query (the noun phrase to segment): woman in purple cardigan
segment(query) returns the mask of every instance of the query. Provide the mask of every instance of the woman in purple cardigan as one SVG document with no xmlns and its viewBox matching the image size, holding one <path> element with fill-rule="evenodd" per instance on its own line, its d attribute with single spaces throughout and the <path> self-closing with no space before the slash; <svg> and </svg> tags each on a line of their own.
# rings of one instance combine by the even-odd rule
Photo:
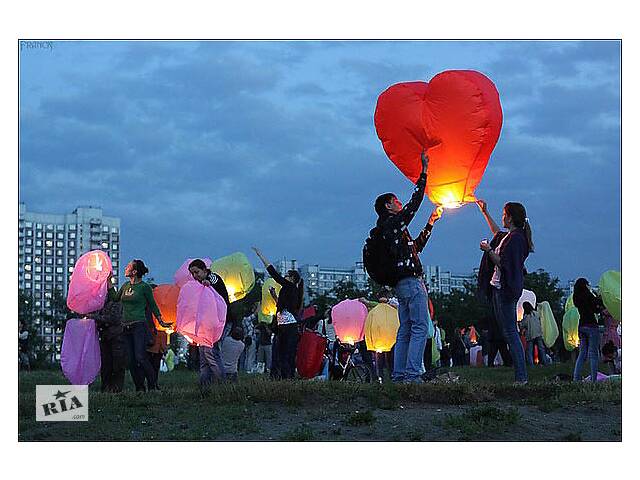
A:
<svg viewBox="0 0 640 480">
<path fill-rule="evenodd" d="M 488 290 L 495 318 L 500 326 L 504 337 L 509 346 L 515 369 L 515 379 L 517 384 L 526 384 L 528 379 L 525 361 L 524 350 L 517 331 L 516 305 L 522 293 L 525 273 L 524 263 L 530 252 L 534 250 L 532 235 L 525 208 L 522 204 L 513 202 L 505 203 L 503 211 L 502 222 L 507 231 L 502 233 L 487 211 L 486 203 L 480 199 L 477 203 L 494 236 L 491 242 L 484 240 L 480 243 L 481 250 L 485 252 L 486 265 L 490 266 L 489 273 L 483 281 L 488 279 Z"/>
</svg>

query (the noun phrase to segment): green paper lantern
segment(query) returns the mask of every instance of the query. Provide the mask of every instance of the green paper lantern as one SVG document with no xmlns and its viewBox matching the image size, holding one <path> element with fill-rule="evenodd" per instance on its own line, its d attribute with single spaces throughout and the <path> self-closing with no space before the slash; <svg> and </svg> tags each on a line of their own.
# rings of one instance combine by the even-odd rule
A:
<svg viewBox="0 0 640 480">
<path fill-rule="evenodd" d="M 237 252 L 214 261 L 209 269 L 222 277 L 228 293 L 230 303 L 244 298 L 251 290 L 255 284 L 255 276 L 253 267 L 246 256 L 242 252 Z"/>
<path fill-rule="evenodd" d="M 610 270 L 602 274 L 598 284 L 601 297 L 605 306 L 613 318 L 620 322 L 621 320 L 621 272 L 612 270 Z"/>
<path fill-rule="evenodd" d="M 553 346 L 559 334 L 558 326 L 549 303 L 550 302 L 544 301 L 538 304 L 537 308 L 540 317 L 543 335 L 543 340 L 546 346 L 550 348 Z"/>
</svg>

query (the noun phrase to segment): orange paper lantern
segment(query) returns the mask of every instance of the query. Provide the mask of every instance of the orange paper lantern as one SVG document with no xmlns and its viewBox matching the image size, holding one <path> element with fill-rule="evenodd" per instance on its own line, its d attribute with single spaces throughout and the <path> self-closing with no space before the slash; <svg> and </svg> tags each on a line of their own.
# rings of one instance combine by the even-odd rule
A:
<svg viewBox="0 0 640 480">
<path fill-rule="evenodd" d="M 426 193 L 433 204 L 454 208 L 476 200 L 474 192 L 480 182 L 500 134 L 502 123 L 502 111 L 497 90 L 491 80 L 479 72 L 467 70 L 452 70 L 439 73 L 428 82 L 406 82 L 393 85 L 380 95 L 377 104 L 374 119 L 376 130 L 388 158 L 415 184 L 421 171 L 420 153 L 425 149 L 429 157 L 428 175 Z"/>
</svg>

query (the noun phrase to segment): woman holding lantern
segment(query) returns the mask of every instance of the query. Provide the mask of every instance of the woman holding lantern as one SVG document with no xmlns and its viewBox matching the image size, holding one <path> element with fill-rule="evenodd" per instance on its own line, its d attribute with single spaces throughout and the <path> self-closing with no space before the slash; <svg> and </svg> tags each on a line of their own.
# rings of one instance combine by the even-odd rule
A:
<svg viewBox="0 0 640 480">
<path fill-rule="evenodd" d="M 275 378 L 279 376 L 283 379 L 294 378 L 296 353 L 299 336 L 298 327 L 298 321 L 303 306 L 304 284 L 297 270 L 289 270 L 283 278 L 274 267 L 262 254 L 256 247 L 252 247 L 272 278 L 283 287 L 277 296 L 276 307 L 276 340 L 272 360 L 272 373 Z M 275 290 L 271 290 L 272 295 L 275 295 Z M 274 372 L 275 368 L 279 371 Z"/>
<path fill-rule="evenodd" d="M 120 288 L 115 300 L 122 302 L 124 331 L 129 353 L 129 364 L 131 375 L 137 391 L 145 391 L 145 378 L 147 383 L 147 390 L 158 390 L 157 377 L 146 351 L 148 345 L 153 341 L 146 315 L 147 307 L 155 315 L 160 325 L 164 327 L 171 326 L 164 323 L 162 316 L 153 296 L 152 287 L 141 279 L 149 271 L 142 260 L 137 259 L 130 262 L 125 269 L 125 274 L 130 280 Z"/>
<path fill-rule="evenodd" d="M 521 203 L 509 202 L 504 205 L 502 217 L 502 223 L 508 232 L 502 232 L 487 211 L 486 201 L 478 200 L 477 204 L 494 236 L 491 242 L 483 239 L 480 244 L 480 249 L 485 252 L 481 265 L 481 271 L 484 264 L 486 273 L 479 276 L 478 284 L 481 291 L 490 292 L 491 303 L 495 317 L 509 346 L 515 369 L 515 379 L 517 384 L 526 384 L 528 380 L 524 351 L 517 329 L 516 307 L 523 290 L 525 268 L 524 263 L 529 254 L 534 250 L 531 230 L 525 208 Z"/>
</svg>

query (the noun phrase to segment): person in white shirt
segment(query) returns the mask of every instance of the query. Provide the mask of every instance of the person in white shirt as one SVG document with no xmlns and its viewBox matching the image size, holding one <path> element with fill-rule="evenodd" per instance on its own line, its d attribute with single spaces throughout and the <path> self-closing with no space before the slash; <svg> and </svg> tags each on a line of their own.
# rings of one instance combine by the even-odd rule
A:
<svg viewBox="0 0 640 480">
<path fill-rule="evenodd" d="M 242 327 L 234 327 L 231 331 L 230 335 L 223 339 L 221 348 L 225 377 L 232 382 L 237 382 L 238 378 L 238 365 L 240 356 L 245 349 L 244 338 L 244 333 Z"/>
</svg>

